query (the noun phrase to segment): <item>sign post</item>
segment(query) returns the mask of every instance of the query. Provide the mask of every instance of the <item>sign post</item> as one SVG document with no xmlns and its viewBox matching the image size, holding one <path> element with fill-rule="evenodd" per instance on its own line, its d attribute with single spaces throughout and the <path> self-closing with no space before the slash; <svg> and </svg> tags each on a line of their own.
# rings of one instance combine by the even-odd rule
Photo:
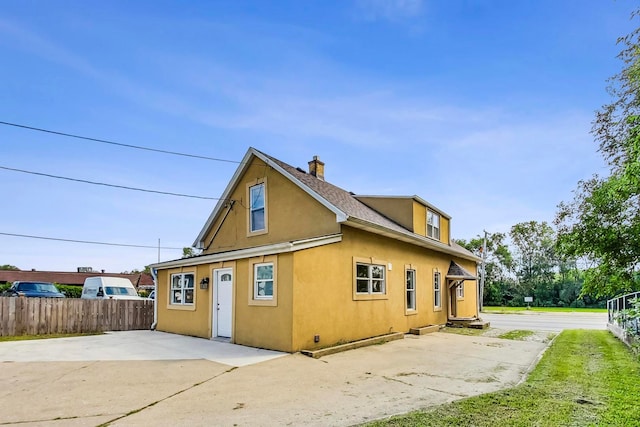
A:
<svg viewBox="0 0 640 427">
<path fill-rule="evenodd" d="M 529 296 L 525 297 L 524 298 L 524 302 L 528 303 L 527 304 L 527 310 L 531 309 L 530 308 L 530 303 L 533 302 L 533 297 Z"/>
</svg>

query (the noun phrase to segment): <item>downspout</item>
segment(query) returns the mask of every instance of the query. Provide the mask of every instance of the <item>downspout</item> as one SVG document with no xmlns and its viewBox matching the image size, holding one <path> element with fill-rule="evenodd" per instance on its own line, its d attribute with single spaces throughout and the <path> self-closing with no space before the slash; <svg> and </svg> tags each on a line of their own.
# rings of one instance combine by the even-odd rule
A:
<svg viewBox="0 0 640 427">
<path fill-rule="evenodd" d="M 157 287 L 158 289 L 157 282 L 157 272 L 155 268 L 151 268 L 150 270 L 153 278 L 154 286 L 155 297 L 153 301 L 154 307 L 154 315 L 153 322 L 150 329 L 155 331 L 157 324 L 157 306 L 158 294 Z"/>
</svg>

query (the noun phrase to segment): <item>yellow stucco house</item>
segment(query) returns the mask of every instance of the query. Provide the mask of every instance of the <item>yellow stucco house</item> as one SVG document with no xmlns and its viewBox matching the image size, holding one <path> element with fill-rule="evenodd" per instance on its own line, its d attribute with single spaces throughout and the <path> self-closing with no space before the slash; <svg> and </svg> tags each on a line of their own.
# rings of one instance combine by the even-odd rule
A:
<svg viewBox="0 0 640 427">
<path fill-rule="evenodd" d="M 477 266 L 480 259 L 450 239 L 451 217 L 417 196 L 358 196 L 324 181 L 324 164 L 315 155 L 307 170 L 294 167 L 250 147 L 194 243 L 202 251 L 200 255 L 151 265 L 157 272 L 157 330 L 207 338 L 227 339 L 233 343 L 288 352 L 317 348 L 432 325 L 443 325 L 451 320 L 478 318 Z"/>
</svg>

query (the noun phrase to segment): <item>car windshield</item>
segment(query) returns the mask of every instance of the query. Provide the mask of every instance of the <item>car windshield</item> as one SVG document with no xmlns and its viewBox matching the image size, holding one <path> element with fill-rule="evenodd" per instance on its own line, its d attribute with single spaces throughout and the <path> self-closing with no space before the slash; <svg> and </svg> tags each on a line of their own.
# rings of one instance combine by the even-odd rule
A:
<svg viewBox="0 0 640 427">
<path fill-rule="evenodd" d="M 137 294 L 135 290 L 130 288 L 124 287 L 107 286 L 105 289 L 106 289 L 106 294 L 109 295 L 127 295 L 136 296 Z"/>
<path fill-rule="evenodd" d="M 18 288 L 18 290 L 23 291 L 31 291 L 47 293 L 58 293 L 57 288 L 53 284 L 49 283 L 21 283 Z"/>
</svg>

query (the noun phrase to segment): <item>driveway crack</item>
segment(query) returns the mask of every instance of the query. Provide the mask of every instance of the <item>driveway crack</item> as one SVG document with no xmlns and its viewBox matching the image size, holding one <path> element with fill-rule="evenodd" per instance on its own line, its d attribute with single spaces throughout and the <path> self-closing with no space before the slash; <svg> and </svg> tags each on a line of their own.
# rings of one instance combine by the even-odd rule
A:
<svg viewBox="0 0 640 427">
<path fill-rule="evenodd" d="M 211 381 L 221 376 L 234 371 L 238 367 L 232 367 L 227 370 L 213 376 L 209 378 L 194 384 L 188 387 L 178 391 L 166 397 L 153 402 L 149 404 L 139 408 L 131 411 L 121 416 L 117 417 L 102 424 L 98 425 L 98 427 L 106 427 L 117 421 L 125 418 L 129 416 L 140 412 L 157 404 L 172 398 L 185 392 L 191 390 L 195 388 Z"/>
</svg>

